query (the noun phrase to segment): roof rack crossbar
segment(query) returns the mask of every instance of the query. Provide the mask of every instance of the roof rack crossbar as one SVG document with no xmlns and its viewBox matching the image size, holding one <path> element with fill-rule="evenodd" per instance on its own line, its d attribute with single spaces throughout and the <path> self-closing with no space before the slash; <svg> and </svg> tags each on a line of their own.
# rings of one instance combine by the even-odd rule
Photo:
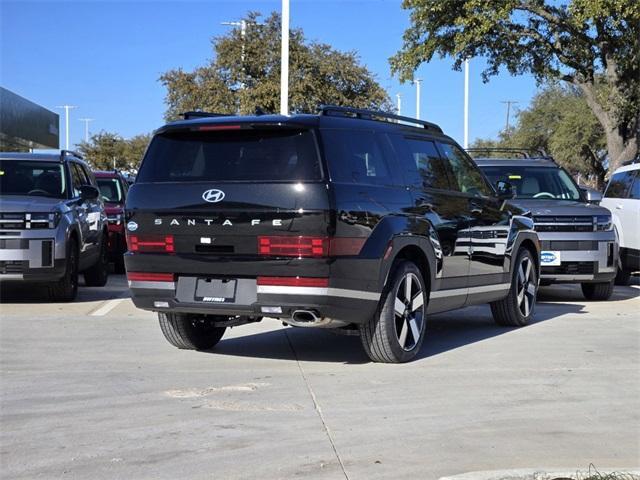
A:
<svg viewBox="0 0 640 480">
<path fill-rule="evenodd" d="M 532 157 L 530 153 L 535 153 L 537 158 L 544 158 L 551 159 L 551 157 L 546 153 L 544 149 L 531 149 L 511 147 L 474 147 L 472 148 L 468 148 L 465 150 L 469 153 L 475 153 L 484 152 L 488 153 L 493 152 L 514 153 L 521 154 L 523 158 L 527 159 Z"/>
<path fill-rule="evenodd" d="M 379 111 L 332 105 L 321 105 L 318 110 L 320 115 L 326 115 L 337 114 L 347 117 L 351 115 L 356 118 L 371 120 L 385 119 L 382 121 L 395 120 L 416 126 L 419 126 L 425 129 L 433 130 L 439 133 L 443 133 L 442 129 L 437 124 L 409 117 Z"/>
<path fill-rule="evenodd" d="M 189 111 L 181 114 L 184 120 L 187 120 L 197 118 L 216 117 L 220 117 L 231 116 L 230 114 L 198 111 Z"/>
</svg>

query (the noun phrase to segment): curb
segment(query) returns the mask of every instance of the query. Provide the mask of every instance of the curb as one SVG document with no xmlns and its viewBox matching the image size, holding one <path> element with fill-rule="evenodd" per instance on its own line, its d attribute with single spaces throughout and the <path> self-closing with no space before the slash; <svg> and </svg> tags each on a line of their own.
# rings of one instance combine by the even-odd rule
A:
<svg viewBox="0 0 640 480">
<path fill-rule="evenodd" d="M 603 468 L 579 469 L 557 468 L 530 468 L 526 469 L 499 470 L 470 472 L 457 475 L 441 477 L 439 480 L 539 480 L 570 479 L 581 479 L 593 476 L 604 475 L 614 473 L 620 474 L 620 480 L 640 480 L 640 468 Z"/>
</svg>

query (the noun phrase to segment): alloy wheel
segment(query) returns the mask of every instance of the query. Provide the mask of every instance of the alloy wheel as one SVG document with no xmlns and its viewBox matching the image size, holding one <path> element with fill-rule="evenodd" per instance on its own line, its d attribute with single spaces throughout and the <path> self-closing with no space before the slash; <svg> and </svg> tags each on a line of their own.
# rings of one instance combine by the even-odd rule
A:
<svg viewBox="0 0 640 480">
<path fill-rule="evenodd" d="M 537 287 L 535 276 L 535 270 L 530 257 L 525 255 L 522 259 L 518 268 L 517 279 L 517 297 L 518 307 L 521 313 L 525 317 L 529 317 L 535 303 Z"/>
<path fill-rule="evenodd" d="M 406 351 L 411 351 L 416 346 L 419 341 L 423 327 L 424 319 L 424 293 L 420 281 L 414 273 L 407 273 L 399 284 L 396 293 L 394 307 L 395 325 L 396 337 L 402 349 Z"/>
</svg>

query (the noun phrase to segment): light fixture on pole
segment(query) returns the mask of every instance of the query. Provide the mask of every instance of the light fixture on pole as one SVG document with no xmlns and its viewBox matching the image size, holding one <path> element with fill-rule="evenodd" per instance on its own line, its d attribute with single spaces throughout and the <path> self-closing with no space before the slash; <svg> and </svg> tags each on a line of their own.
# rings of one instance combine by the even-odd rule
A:
<svg viewBox="0 0 640 480">
<path fill-rule="evenodd" d="M 281 31 L 281 77 L 280 81 L 281 85 L 280 114 L 285 115 L 289 114 L 288 96 L 289 68 L 289 25 L 290 9 L 289 0 L 282 0 Z"/>
<path fill-rule="evenodd" d="M 75 108 L 77 108 L 77 106 L 69 105 L 63 105 L 55 107 L 57 108 L 64 109 L 65 111 L 65 149 L 69 151 L 69 110 Z"/>
<path fill-rule="evenodd" d="M 81 121 L 85 123 L 85 142 L 88 143 L 89 139 L 89 122 L 93 121 L 95 119 L 89 118 L 82 118 L 78 120 Z"/>
<path fill-rule="evenodd" d="M 421 85 L 422 79 L 416 79 L 412 82 L 416 85 L 416 119 L 420 119 L 420 104 L 421 100 L 420 96 L 421 90 Z"/>
<path fill-rule="evenodd" d="M 464 135 L 463 140 L 464 148 L 467 149 L 469 140 L 469 60 L 465 58 L 464 67 Z"/>
<path fill-rule="evenodd" d="M 400 115 L 401 115 L 401 94 L 399 93 L 396 94 L 397 104 L 397 114 Z"/>
</svg>

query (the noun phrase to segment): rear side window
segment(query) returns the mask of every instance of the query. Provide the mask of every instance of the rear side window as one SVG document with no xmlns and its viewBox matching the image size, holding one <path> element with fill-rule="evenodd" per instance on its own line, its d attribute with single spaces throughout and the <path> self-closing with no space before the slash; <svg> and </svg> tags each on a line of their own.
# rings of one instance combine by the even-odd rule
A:
<svg viewBox="0 0 640 480">
<path fill-rule="evenodd" d="M 608 198 L 627 198 L 633 181 L 633 171 L 625 171 L 623 172 L 618 172 L 612 176 L 605 192 L 604 196 Z"/>
<path fill-rule="evenodd" d="M 405 139 L 410 153 L 412 162 L 414 163 L 422 179 L 423 186 L 440 189 L 448 189 L 450 188 L 445 165 L 440 156 L 437 150 L 434 142 L 414 139 Z"/>
<path fill-rule="evenodd" d="M 323 129 L 321 132 L 326 156 L 332 180 L 336 182 L 365 184 L 389 185 L 394 183 L 385 155 L 390 149 L 388 145 L 383 144 L 384 139 L 369 131 Z"/>
<path fill-rule="evenodd" d="M 154 136 L 137 177 L 137 182 L 158 182 L 261 181 L 313 181 L 322 179 L 320 165 L 313 133 L 308 130 L 267 130 L 263 129 L 243 130 L 234 131 L 179 131 L 167 132 Z"/>
</svg>

